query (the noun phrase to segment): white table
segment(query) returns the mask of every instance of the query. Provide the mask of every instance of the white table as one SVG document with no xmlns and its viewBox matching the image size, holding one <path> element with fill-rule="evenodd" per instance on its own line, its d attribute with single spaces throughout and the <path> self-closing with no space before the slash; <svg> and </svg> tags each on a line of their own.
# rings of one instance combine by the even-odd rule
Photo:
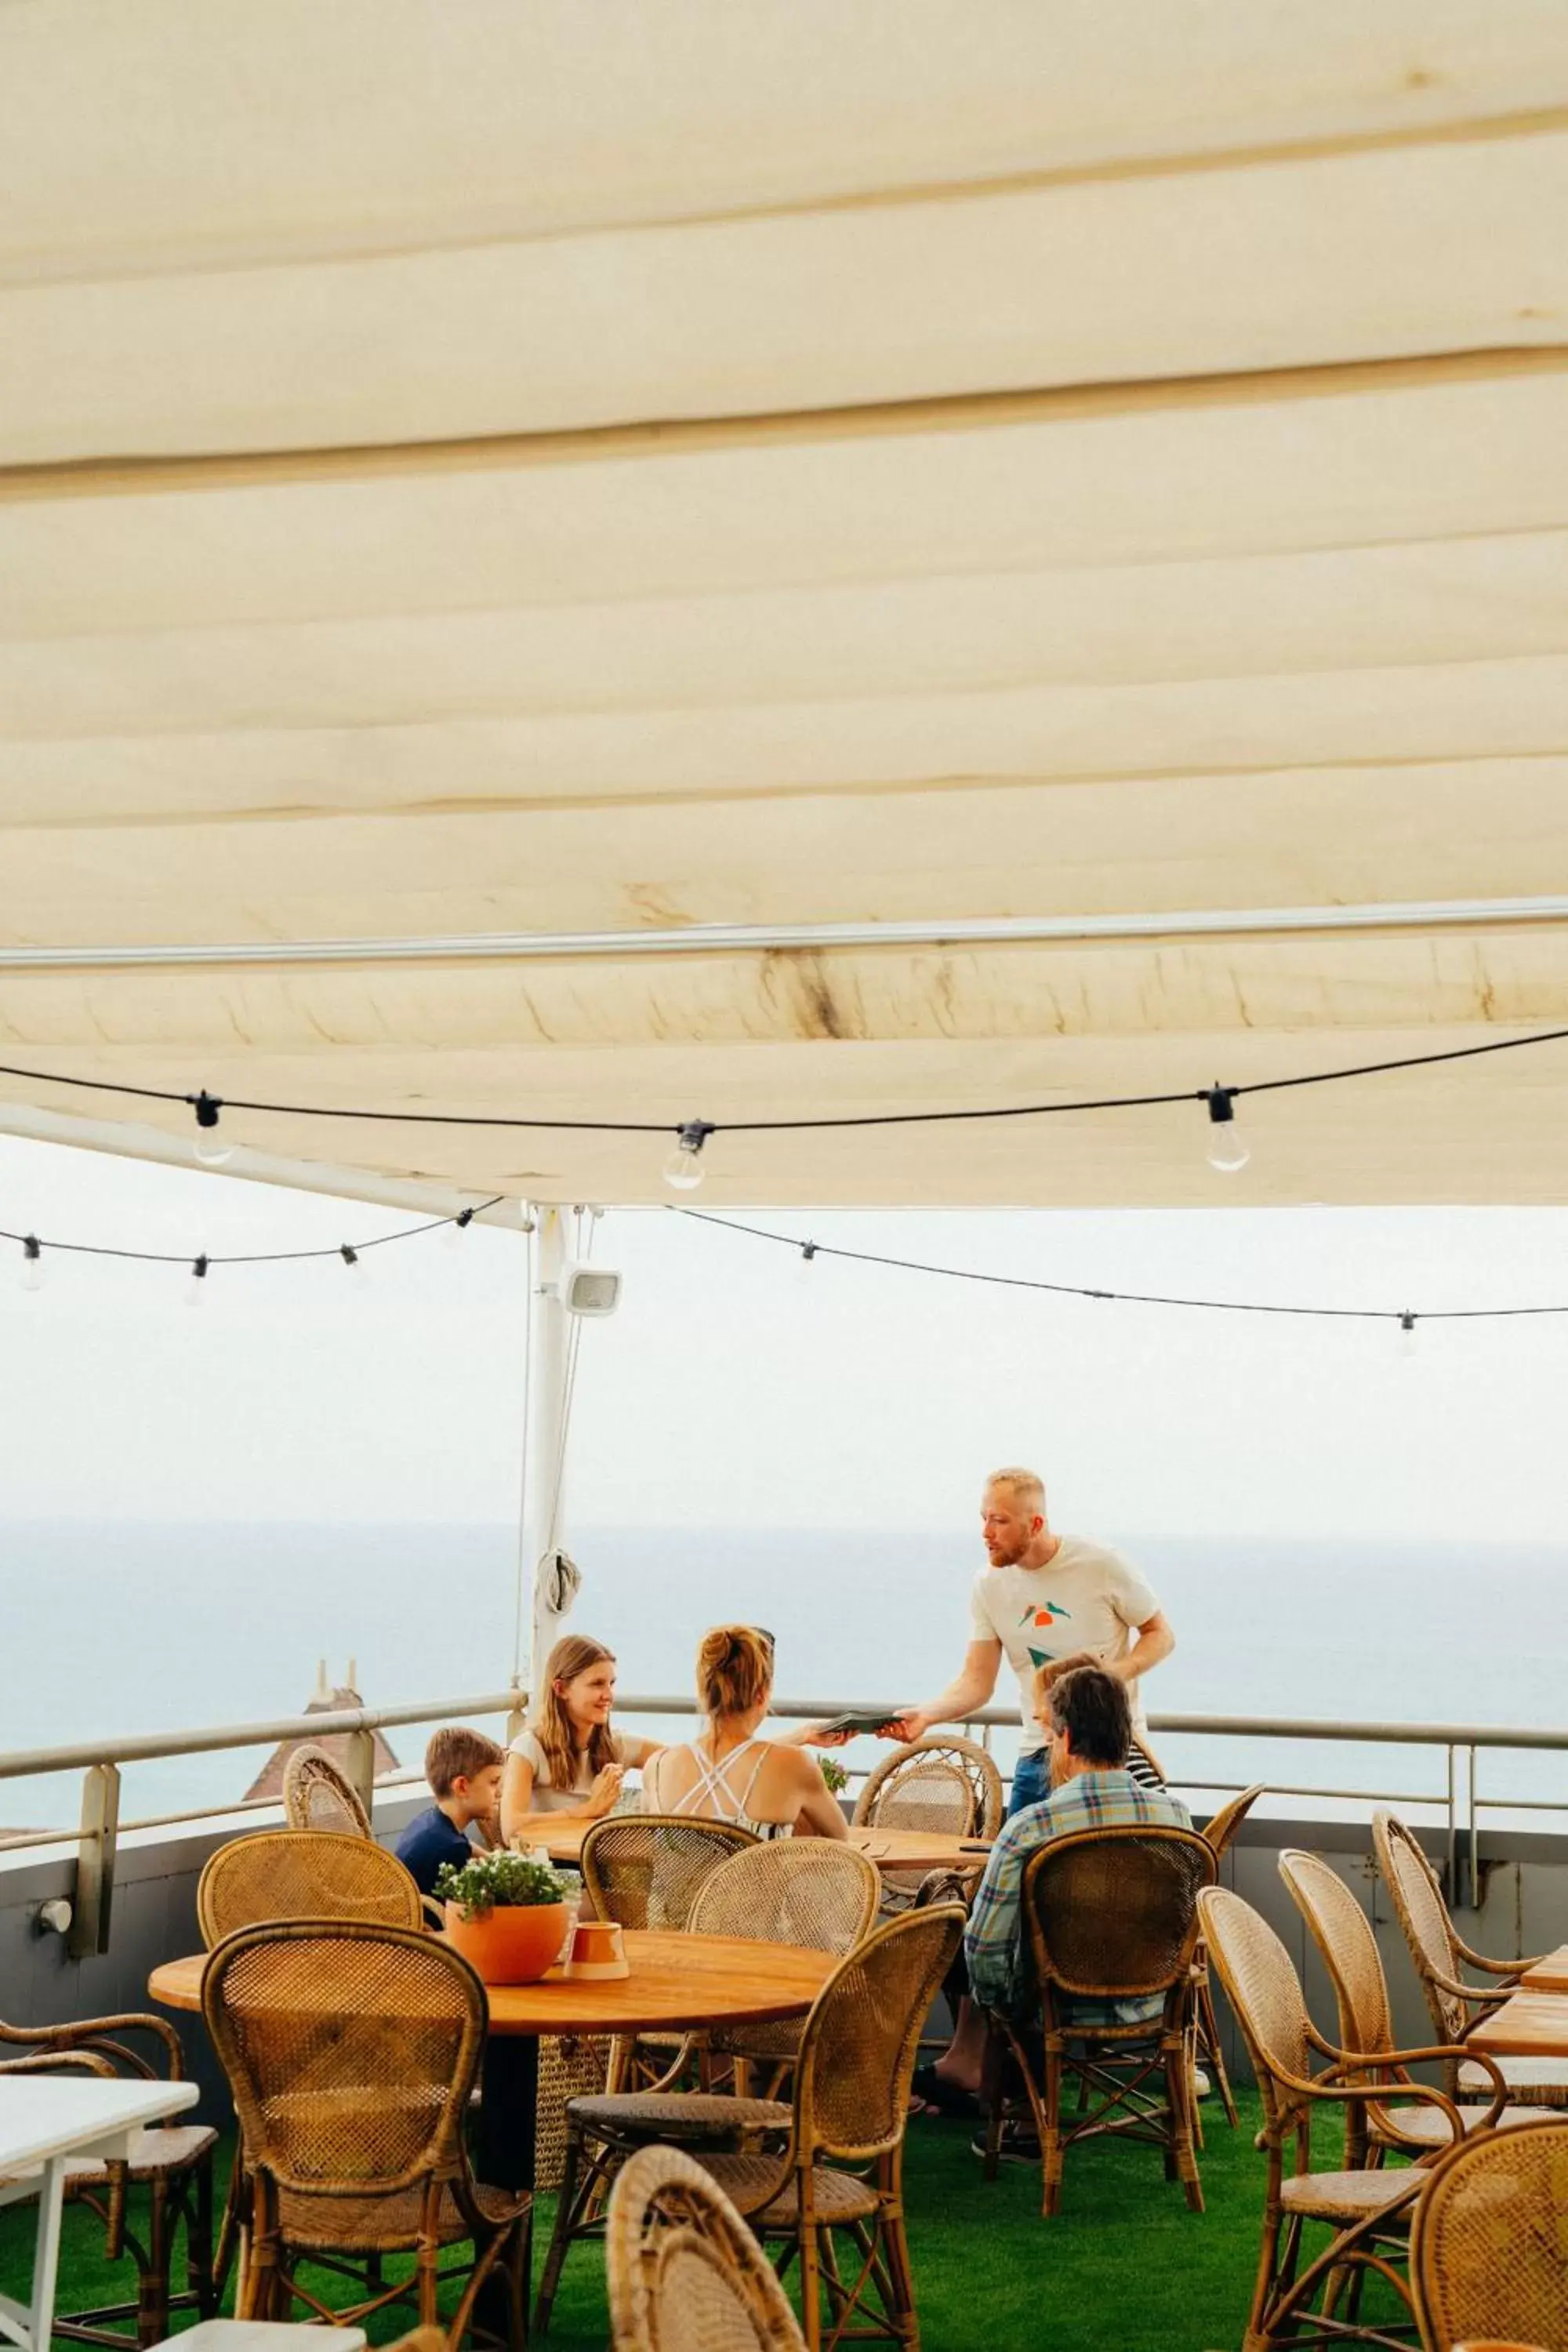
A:
<svg viewBox="0 0 1568 2352">
<path fill-rule="evenodd" d="M 0 2206 L 37 2196 L 38 2213 L 30 2306 L 0 2294 L 0 2336 L 29 2352 L 49 2352 L 66 2175 L 72 2166 L 126 2158 L 134 2131 L 195 2105 L 198 2086 L 189 2082 L 120 2080 L 61 2074 L 0 2076 Z"/>
</svg>

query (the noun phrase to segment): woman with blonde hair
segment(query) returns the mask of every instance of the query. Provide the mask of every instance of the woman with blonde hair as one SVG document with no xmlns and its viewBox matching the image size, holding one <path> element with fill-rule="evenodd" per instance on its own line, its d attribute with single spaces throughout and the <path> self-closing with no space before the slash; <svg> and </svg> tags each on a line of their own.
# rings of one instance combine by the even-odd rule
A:
<svg viewBox="0 0 1568 2352">
<path fill-rule="evenodd" d="M 613 1811 L 627 1769 L 641 1767 L 659 1752 L 658 1744 L 615 1732 L 610 1722 L 616 1679 L 616 1657 L 604 1644 L 585 1635 L 567 1635 L 557 1642 L 550 1653 L 528 1727 L 512 1744 L 506 1757 L 500 1802 L 502 1833 L 507 1843 L 529 1843 L 566 1823 L 596 1822 Z"/>
<path fill-rule="evenodd" d="M 806 1727 L 790 1741 L 766 1741 L 757 1736 L 771 1702 L 773 1675 L 773 1637 L 747 1625 L 724 1625 L 707 1633 L 697 1654 L 697 1691 L 707 1728 L 687 1746 L 664 1748 L 643 1779 L 647 1811 L 731 1822 L 764 1837 L 789 1832 L 844 1839 L 847 1832 L 844 1817 L 815 1763 L 798 1744 L 815 1735 L 815 1727 Z"/>
</svg>

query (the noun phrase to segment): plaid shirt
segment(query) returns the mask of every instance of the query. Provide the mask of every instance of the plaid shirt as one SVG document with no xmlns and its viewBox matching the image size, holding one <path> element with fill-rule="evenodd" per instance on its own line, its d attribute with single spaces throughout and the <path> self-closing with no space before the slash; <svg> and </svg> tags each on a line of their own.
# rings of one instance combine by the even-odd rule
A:
<svg viewBox="0 0 1568 2352">
<path fill-rule="evenodd" d="M 1015 2014 L 1027 1997 L 1026 1957 L 1022 1931 L 1020 1893 L 1025 1866 L 1031 1855 L 1056 1837 L 1100 1828 L 1149 1824 L 1191 1828 L 1188 1810 L 1164 1789 L 1142 1787 L 1126 1769 L 1083 1770 L 1037 1805 L 1027 1807 L 1005 1824 L 992 1850 L 966 1929 L 964 1946 L 973 1999 L 984 2006 Z M 1163 2003 L 1158 1998 L 1099 2001 L 1085 1999 L 1061 2003 L 1064 2015 L 1081 2024 L 1139 2023 L 1159 2018 Z"/>
</svg>

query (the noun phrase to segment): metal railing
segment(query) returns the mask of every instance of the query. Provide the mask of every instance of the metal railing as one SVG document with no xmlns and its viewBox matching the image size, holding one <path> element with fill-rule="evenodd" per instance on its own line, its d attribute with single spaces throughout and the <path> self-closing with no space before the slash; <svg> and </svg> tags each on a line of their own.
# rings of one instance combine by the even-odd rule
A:
<svg viewBox="0 0 1568 2352">
<path fill-rule="evenodd" d="M 0 1857 L 76 1840 L 78 1870 L 68 1946 L 75 1957 L 108 1950 L 117 1845 L 123 1833 L 199 1822 L 278 1806 L 277 1797 L 234 1800 L 122 1822 L 120 1817 L 121 1774 L 126 1765 L 338 1735 L 349 1736 L 347 1771 L 369 1810 L 374 1787 L 415 1786 L 420 1776 L 413 1771 L 375 1782 L 373 1735 L 380 1729 L 503 1715 L 510 1740 L 521 1727 L 528 1693 L 511 1688 L 392 1706 L 326 1709 L 259 1721 L 0 1753 L 0 1781 L 79 1770 L 84 1775 L 78 1827 L 0 1833 Z M 1152 1733 L 1181 1736 L 1428 1748 L 1443 1751 L 1446 1779 L 1441 1790 L 1409 1790 L 1268 1781 L 1270 1794 L 1436 1807 L 1445 1819 L 1450 1885 L 1458 1896 L 1460 1866 L 1467 1865 L 1470 1900 L 1482 1895 L 1479 1831 L 1483 1812 L 1556 1812 L 1568 1816 L 1568 1788 L 1561 1799 L 1481 1796 L 1477 1759 L 1483 1749 L 1568 1753 L 1568 1732 L 1488 1725 L 1328 1722 L 1314 1719 L 1166 1713 L 1149 1717 Z M 774 1701 L 774 1716 L 801 1721 L 879 1708 L 882 1702 L 826 1697 Z M 618 1713 L 687 1718 L 694 1713 L 689 1695 L 617 1696 Z M 995 1729 L 1017 1729 L 1018 1717 L 1012 1708 L 989 1706 L 965 1721 L 987 1741 Z M 1246 1782 L 1190 1778 L 1175 1771 L 1173 1784 L 1191 1791 L 1230 1793 Z M 902 1702 L 889 1701 L 886 1713 L 896 1716 Z"/>
</svg>

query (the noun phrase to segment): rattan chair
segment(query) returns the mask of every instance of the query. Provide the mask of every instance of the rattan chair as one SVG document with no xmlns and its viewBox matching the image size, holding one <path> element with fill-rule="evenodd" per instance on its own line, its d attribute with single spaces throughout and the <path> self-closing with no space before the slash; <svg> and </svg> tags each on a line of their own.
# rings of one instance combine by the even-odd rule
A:
<svg viewBox="0 0 1568 2352">
<path fill-rule="evenodd" d="M 65 2196 L 86 2206 L 105 2225 L 105 2257 L 114 2263 L 128 2254 L 137 2269 L 137 2300 L 54 2317 L 54 2335 L 69 2340 L 108 2346 L 154 2346 L 168 2336 L 171 2310 L 194 2308 L 205 2319 L 217 2310 L 213 2276 L 213 2152 L 219 2135 L 210 2126 L 186 2122 L 136 2130 L 126 2159 L 109 2163 L 85 2159 L 67 2171 Z M 13 2074 L 84 2071 L 106 2077 L 181 2080 L 183 2072 L 181 2043 L 172 2025 L 156 2016 L 127 2013 L 47 2027 L 23 2028 L 0 2022 L 0 2050 L 21 2053 L 0 2059 L 0 2081 Z M 171 2292 L 172 2258 L 181 2227 L 184 2232 L 187 2287 L 178 2294 Z M 126 2035 L 146 2035 L 158 2052 L 156 2064 L 125 2042 Z M 132 2213 L 132 2191 L 145 2191 L 145 2216 Z"/>
<path fill-rule="evenodd" d="M 424 1916 L 420 1892 L 405 1866 L 392 1854 L 367 1839 L 347 1839 L 340 1832 L 317 1829 L 263 1832 L 237 1839 L 214 1852 L 203 1870 L 197 1887 L 197 1916 L 204 1941 L 209 1948 L 241 1928 L 269 1921 L 336 1918 L 389 1927 L 418 1927 Z"/>
<path fill-rule="evenodd" d="M 1338 2011 L 1338 2040 L 1343 2051 L 1369 2060 L 1363 2079 L 1398 2086 L 1409 2081 L 1405 2055 L 1397 2051 L 1385 1976 L 1372 1926 L 1350 1886 L 1319 1856 L 1289 1848 L 1279 1856 L 1279 1873 L 1309 1927 L 1333 1986 Z M 1448 2118 L 1440 2109 L 1426 2105 L 1368 2105 L 1352 2107 L 1346 2116 L 1346 2158 L 1354 2164 L 1379 2163 L 1384 2149 L 1393 2147 L 1417 2158 L 1446 2150 L 1452 2139 Z M 1483 2127 L 1512 2128 L 1540 2119 L 1540 2109 L 1521 2105 L 1497 2109 L 1494 2104 L 1463 2106 L 1458 2110 L 1466 2133 Z M 1436 2055 L 1445 2064 L 1464 2059 L 1463 2048 L 1441 2046 Z"/>
<path fill-rule="evenodd" d="M 1192 2210 L 1204 2210 L 1194 2134 L 1190 2047 L 1198 1892 L 1213 1883 L 1216 1862 L 1208 1843 L 1191 1829 L 1151 1823 L 1115 1826 L 1062 1836 L 1037 1849 L 1025 1866 L 1021 1893 L 1040 2006 L 1041 2063 L 1038 2080 L 1025 2037 L 1012 2020 L 996 2018 L 987 2061 L 985 2177 L 996 2178 L 1004 2107 L 1002 2052 L 1010 2049 L 1036 2120 L 1042 2157 L 1044 2214 L 1058 2211 L 1066 2150 L 1081 2140 L 1108 2136 L 1154 2144 L 1163 2150 L 1167 2179 L 1180 2179 Z M 1158 2000 L 1160 2013 L 1149 2021 L 1124 2024 L 1085 2022 L 1080 2004 Z M 1076 2111 L 1066 2114 L 1062 2092 L 1070 2085 L 1079 2092 Z"/>
<path fill-rule="evenodd" d="M 1437 1876 L 1412 1831 L 1390 1812 L 1379 1811 L 1373 1815 L 1373 1836 L 1377 1864 L 1411 1954 L 1436 2032 L 1435 2038 L 1447 2046 L 1465 2042 L 1474 2026 L 1514 1990 L 1521 1976 L 1536 1962 L 1531 1958 L 1499 1962 L 1475 1952 L 1457 1935 Z M 1520 2104 L 1546 2107 L 1568 2106 L 1568 2062 L 1551 2058 L 1510 2057 L 1499 2061 L 1511 2097 Z M 1487 2089 L 1473 2058 L 1448 2063 L 1443 2079 L 1450 2098 Z M 1484 1971 L 1494 1980 L 1483 1989 L 1465 1983 L 1459 1971 L 1466 1966 Z"/>
<path fill-rule="evenodd" d="M 731 1823 L 684 1816 L 639 1813 L 609 1817 L 592 1825 L 582 1843 L 581 1870 L 596 1915 L 634 1929 L 679 1930 L 686 1927 L 692 1904 L 708 1874 L 733 1853 L 759 1843 L 752 1832 Z"/>
<path fill-rule="evenodd" d="M 1268 2161 L 1260 2255 L 1243 2352 L 1291 2344 L 1302 2352 L 1342 2336 L 1389 2345 L 1397 2337 L 1358 2322 L 1360 2287 L 1369 2271 L 1390 2283 L 1408 2306 L 1409 2294 L 1395 2264 L 1405 2248 L 1410 2209 L 1426 2184 L 1426 2168 L 1312 2170 L 1311 2132 L 1314 2115 L 1325 2105 L 1351 2109 L 1386 2103 L 1386 2089 L 1364 2082 L 1364 2058 L 1329 2044 L 1312 2027 L 1289 1954 L 1268 1923 L 1235 1892 L 1213 1886 L 1200 1894 L 1197 1908 L 1212 1959 L 1251 2057 L 1263 2105 L 1264 2126 L 1258 2141 Z M 1453 2103 L 1434 2086 L 1414 2082 L 1401 2087 L 1401 2098 L 1438 2108 L 1456 2137 L 1461 2128 Z M 1301 2268 L 1301 2231 L 1309 2223 L 1325 2224 L 1332 2234 L 1327 2246 Z M 1336 2298 L 1349 2279 L 1347 2316 L 1339 2317 Z M 1314 2053 L 1331 2063 L 1313 2076 Z M 1311 2302 L 1324 2289 L 1324 2309 L 1314 2315 Z M 1500 2113 L 1505 2092 L 1498 2075 L 1495 2100 Z"/>
<path fill-rule="evenodd" d="M 805 2340 L 782 2285 L 752 2232 L 712 2177 L 677 2148 L 648 2147 L 628 2159 L 611 2197 L 606 2234 L 606 2268 L 615 2352 L 805 2352 Z"/>
<path fill-rule="evenodd" d="M 1529 2129 L 1475 2138 L 1449 2150 L 1434 2167 L 1413 2223 L 1410 2280 L 1425 2352 L 1453 2352 L 1467 2341 L 1503 2339 L 1542 2347 L 1542 2352 L 1568 2351 L 1568 2121 L 1536 2116 Z"/>
<path fill-rule="evenodd" d="M 693 2038 L 665 2080 L 678 2079 L 690 2055 L 700 2056 L 703 2089 L 695 2095 L 666 2088 L 574 2098 L 567 2109 L 567 2141 L 555 2220 L 535 2314 L 536 2331 L 546 2331 L 564 2259 L 573 2242 L 595 2231 L 605 2189 L 632 2150 L 653 2140 L 724 2146 L 742 2136 L 787 2135 L 791 2109 L 776 2097 L 781 2077 L 796 2063 L 805 2026 L 796 2019 L 713 2031 Z M 691 1906 L 688 1927 L 694 1933 L 785 1943 L 843 1956 L 859 1943 L 875 1920 L 879 1895 L 877 1871 L 863 1855 L 838 1842 L 805 1837 L 753 1845 L 725 1859 L 703 1882 Z M 736 2063 L 735 2096 L 708 2088 L 714 2058 Z M 752 2063 L 769 2069 L 768 2096 L 747 2097 L 744 2070 Z"/>
<path fill-rule="evenodd" d="M 871 1771 L 862 1787 L 851 1818 L 855 1827 L 908 1831 L 964 1838 L 994 1838 L 1002 1822 L 1005 1801 L 1000 1772 L 989 1752 L 975 1743 L 955 1735 L 920 1740 L 896 1748 Z M 912 1906 L 925 1874 L 913 1870 L 883 1873 L 879 1904 L 884 1916 L 894 1916 Z M 984 1857 L 976 1857 L 973 1875 L 977 1878 Z"/>
<path fill-rule="evenodd" d="M 311 1742 L 301 1742 L 291 1750 L 286 1762 L 283 1780 L 283 1801 L 288 1826 L 297 1831 L 314 1830 L 350 1834 L 368 1839 L 373 1835 L 371 1822 L 358 1793 L 326 1750 Z"/>
<path fill-rule="evenodd" d="M 965 1916 L 960 1906 L 928 1906 L 880 1926 L 841 1961 L 809 2012 L 796 2064 L 789 2138 L 780 2153 L 700 2154 L 698 2158 L 761 2239 L 781 2245 L 780 2269 L 797 2259 L 803 2332 L 810 2352 L 865 2336 L 916 2347 L 918 2328 L 902 2202 L 902 2147 L 909 2092 L 921 2023 L 962 1937 Z M 841 2263 L 834 2239 L 847 2236 L 849 2258 Z"/>
<path fill-rule="evenodd" d="M 1238 2113 L 1225 2061 L 1217 2021 L 1214 2010 L 1206 1951 L 1200 1935 L 1194 1963 L 1194 2041 L 1196 2062 L 1212 2071 L 1228 2124 L 1235 2129 L 1238 2121 Z M 1203 1832 L 1215 1853 L 1217 1863 L 1223 1860 L 1242 1822 L 1268 1784 L 1254 1784 L 1228 1800 L 1211 1818 Z M 1203 2146 L 1202 2117 L 1194 2101 L 1194 2118 L 1198 2145 Z"/>
<path fill-rule="evenodd" d="M 475 2184 L 461 2128 L 482 2055 L 488 2019 L 484 1990 L 474 1971 L 449 1946 L 416 1929 L 323 1920 L 242 1929 L 215 1949 L 203 1978 L 203 2012 L 234 2096 L 253 2182 L 252 2239 L 239 2317 L 287 2318 L 294 2297 L 322 2321 L 349 2325 L 397 2302 L 412 2305 L 421 2326 L 436 2325 L 441 2276 L 464 2281 L 447 2331 L 453 2347 L 469 2326 L 484 2340 L 522 2347 L 532 2197 Z M 375 2283 L 353 2305 L 331 2307 L 304 2282 L 301 2266 L 329 2257 L 361 2263 L 395 2252 L 416 2255 L 414 2278 Z M 506 2336 L 477 2322 L 476 2301 L 492 2277 L 505 2302 Z M 441 2251 L 471 2240 L 472 2259 L 441 2274 Z"/>
</svg>

